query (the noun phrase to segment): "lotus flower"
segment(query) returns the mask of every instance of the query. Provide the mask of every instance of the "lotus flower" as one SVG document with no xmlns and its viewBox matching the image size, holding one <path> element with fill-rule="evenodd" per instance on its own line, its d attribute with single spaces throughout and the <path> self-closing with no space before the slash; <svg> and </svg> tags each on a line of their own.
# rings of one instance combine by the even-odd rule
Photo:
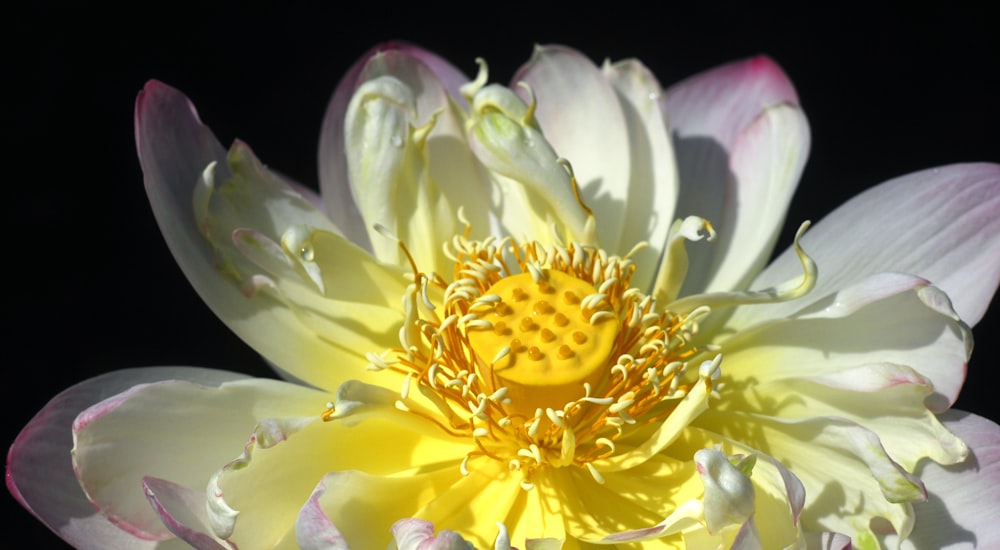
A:
<svg viewBox="0 0 1000 550">
<path fill-rule="evenodd" d="M 7 486 L 26 507 L 68 542 L 80 548 L 382 548 L 576 548 L 599 544 L 649 548 L 939 547 L 949 544 L 1000 545 L 993 512 L 1000 507 L 1000 427 L 983 418 L 948 410 L 961 388 L 971 344 L 970 327 L 983 315 L 1000 280 L 1000 165 L 952 165 L 899 177 L 859 195 L 810 229 L 803 224 L 792 247 L 765 268 L 808 153 L 809 128 L 792 85 L 772 60 L 761 57 L 725 65 L 664 89 L 641 63 L 632 60 L 598 66 L 566 47 L 539 47 L 509 88 L 489 83 L 485 62 L 471 81 L 445 60 L 411 45 L 393 44 L 372 50 L 349 71 L 331 100 L 320 145 L 321 197 L 267 169 L 243 142 L 223 150 L 182 93 L 153 80 L 136 103 L 136 141 L 150 199 L 169 246 L 198 292 L 220 317 L 290 381 L 265 380 L 201 368 L 157 368 L 115 372 L 81 383 L 56 397 L 26 427 L 9 452 Z"/>
</svg>

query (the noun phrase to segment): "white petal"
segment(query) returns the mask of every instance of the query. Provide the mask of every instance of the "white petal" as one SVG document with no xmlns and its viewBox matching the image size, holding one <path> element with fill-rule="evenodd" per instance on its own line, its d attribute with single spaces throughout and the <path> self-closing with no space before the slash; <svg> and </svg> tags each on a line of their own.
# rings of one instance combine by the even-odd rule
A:
<svg viewBox="0 0 1000 550">
<path fill-rule="evenodd" d="M 992 164 L 965 164 L 941 167 L 914 173 L 891 180 L 854 197 L 814 226 L 802 240 L 803 246 L 819 265 L 821 274 L 813 295 L 822 296 L 855 283 L 872 274 L 884 271 L 910 273 L 927 279 L 947 294 L 959 316 L 973 326 L 984 313 L 1000 281 L 1000 166 Z M 786 278 L 797 269 L 794 255 L 786 251 L 755 280 L 754 287 Z M 780 304 L 766 314 L 769 318 L 780 316 L 802 306 L 796 303 Z"/>
<path fill-rule="evenodd" d="M 543 133 L 558 155 L 569 160 L 577 177 L 585 203 L 597 217 L 599 243 L 611 251 L 618 250 L 628 204 L 630 165 L 629 134 L 621 104 L 614 88 L 596 66 L 579 52 L 565 46 L 536 46 L 531 59 L 514 76 L 513 83 L 524 82 L 531 86 L 538 100 L 536 116 Z M 521 90 L 522 97 L 528 100 L 526 92 Z M 626 250 L 634 244 L 628 243 Z"/>
<path fill-rule="evenodd" d="M 633 287 L 649 289 L 658 257 L 667 239 L 668 228 L 673 224 L 679 185 L 673 150 L 666 119 L 661 107 L 662 88 L 652 73 L 637 60 L 628 60 L 612 64 L 604 63 L 603 72 L 613 86 L 621 102 L 629 137 L 629 187 L 626 193 L 621 237 L 618 243 L 607 243 L 616 253 L 623 253 L 639 242 L 646 241 L 651 246 L 639 252 L 636 258 L 637 271 L 632 280 Z"/>
<path fill-rule="evenodd" d="M 468 129 L 469 146 L 489 173 L 494 184 L 493 201 L 501 224 L 507 233 L 519 238 L 523 236 L 544 242 L 552 242 L 552 225 L 567 233 L 566 240 L 593 243 L 593 217 L 579 204 L 571 175 L 549 143 L 537 129 L 531 109 L 507 88 L 490 84 L 475 93 Z"/>
<path fill-rule="evenodd" d="M 720 238 L 714 245 L 697 247 L 691 253 L 691 271 L 684 293 L 740 288 L 769 255 L 809 148 L 808 128 L 790 81 L 773 61 L 763 56 L 731 63 L 694 76 L 668 89 L 664 99 L 673 135 L 681 187 L 677 216 L 696 215 L 707 219 L 719 230 Z M 756 238 L 752 241 L 741 232 L 749 228 Z"/>
<path fill-rule="evenodd" d="M 750 479 L 734 466 L 722 452 L 709 449 L 703 449 L 695 453 L 694 458 L 700 476 L 705 487 L 705 493 L 703 499 L 706 525 L 710 533 L 717 533 L 724 527 L 734 524 L 741 524 L 752 515 L 754 508 L 754 488 Z"/>
<path fill-rule="evenodd" d="M 414 128 L 418 123 L 417 91 L 393 76 L 381 76 L 361 84 L 349 105 L 345 121 L 345 143 L 351 188 L 365 222 L 375 256 L 385 262 L 395 265 L 405 264 L 406 258 L 394 236 L 406 244 L 420 267 L 441 273 L 448 263 L 441 250 L 441 244 L 455 234 L 457 206 L 450 203 L 431 176 L 428 166 L 427 133 L 432 127 Z M 378 226 L 385 227 L 390 235 L 384 235 Z M 434 118 L 424 124 L 436 124 Z"/>
<path fill-rule="evenodd" d="M 877 275 L 835 294 L 819 299 L 798 313 L 802 318 L 777 319 L 746 329 L 722 343 L 725 355 L 725 372 L 737 380 L 765 381 L 784 378 L 824 375 L 864 365 L 886 364 L 905 365 L 931 381 L 935 393 L 926 403 L 934 410 L 944 410 L 954 401 L 962 384 L 971 347 L 971 336 L 968 328 L 938 303 L 940 292 L 916 277 L 897 275 Z M 752 306 L 738 309 L 735 316 L 745 309 L 780 307 L 774 306 Z"/>
</svg>

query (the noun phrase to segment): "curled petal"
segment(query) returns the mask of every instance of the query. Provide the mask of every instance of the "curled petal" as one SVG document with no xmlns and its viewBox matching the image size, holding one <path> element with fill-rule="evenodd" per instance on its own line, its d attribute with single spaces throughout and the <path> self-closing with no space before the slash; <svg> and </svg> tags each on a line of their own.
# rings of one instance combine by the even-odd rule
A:
<svg viewBox="0 0 1000 550">
<path fill-rule="evenodd" d="M 231 545 L 209 534 L 208 521 L 205 505 L 205 489 L 195 490 L 164 480 L 145 476 L 143 480 L 143 487 L 150 505 L 170 532 L 197 550 L 234 550 Z"/>
<path fill-rule="evenodd" d="M 473 546 L 458 534 L 452 531 L 444 530 L 434 536 L 434 528 L 431 522 L 415 519 L 404 519 L 396 522 L 391 528 L 398 550 L 473 550 Z"/>
<path fill-rule="evenodd" d="M 270 287 L 268 278 L 257 277 L 259 268 L 230 241 L 235 228 L 254 227 L 274 241 L 291 225 L 305 223 L 324 230 L 344 241 L 334 226 L 306 200 L 297 194 L 287 183 L 264 168 L 245 144 L 237 142 L 228 155 L 198 118 L 192 104 L 180 91 L 151 80 L 137 99 L 135 113 L 136 141 L 149 198 L 165 238 L 186 276 L 211 309 L 235 332 L 272 363 L 286 369 L 294 367 L 293 377 L 333 389 L 346 378 L 364 377 L 363 357 L 339 343 L 324 342 L 298 320 L 294 309 L 264 298 L 248 300 L 244 292 Z M 331 371 L 330 364 L 348 366 Z M 347 323 L 341 326 L 357 334 Z M 353 374 L 349 364 L 359 367 Z M 354 287 L 342 284 L 334 288 Z"/>
<path fill-rule="evenodd" d="M 728 457 L 718 450 L 703 449 L 695 453 L 694 458 L 698 472 L 705 487 L 704 504 L 704 512 L 706 525 L 710 533 L 717 533 L 724 527 L 734 524 L 742 524 L 751 517 L 754 507 L 754 489 L 750 479 L 730 462 Z"/>
<path fill-rule="evenodd" d="M 368 81 L 359 87 L 348 107 L 345 123 L 348 172 L 353 193 L 357 200 L 376 258 L 394 265 L 405 265 L 406 258 L 397 241 L 379 232 L 379 225 L 387 228 L 390 235 L 408 244 L 417 263 L 440 271 L 447 265 L 439 245 L 455 233 L 454 218 L 457 207 L 450 203 L 430 176 L 428 165 L 427 139 L 437 120 L 435 115 L 421 127 L 417 127 L 417 94 L 402 81 L 392 76 L 382 76 Z"/>
<path fill-rule="evenodd" d="M 725 341 L 727 373 L 740 383 L 762 383 L 779 378 L 820 376 L 864 365 L 889 364 L 904 365 L 929 380 L 934 392 L 927 401 L 927 406 L 936 411 L 944 410 L 956 397 L 964 378 L 966 365 L 971 349 L 971 333 L 965 324 L 955 319 L 954 313 L 942 309 L 937 290 L 912 276 L 879 275 L 835 294 L 818 299 L 814 304 L 801 310 L 802 319 L 794 317 L 771 321 L 740 331 L 737 336 Z M 754 306 L 768 308 L 777 305 Z M 868 327 L 880 327 L 874 332 Z"/>
<path fill-rule="evenodd" d="M 296 544 L 303 550 L 350 550 L 347 541 L 326 514 L 320 503 L 320 498 L 326 494 L 327 489 L 324 477 L 319 483 L 297 516 L 295 527 Z"/>
<path fill-rule="evenodd" d="M 473 99 L 471 118 L 468 124 L 469 146 L 488 171 L 497 187 L 494 196 L 502 225 L 510 234 L 522 234 L 527 232 L 530 237 L 544 242 L 551 240 L 551 224 L 557 224 L 568 232 L 569 239 L 589 243 L 593 242 L 593 218 L 576 197 L 576 184 L 569 166 L 559 161 L 560 157 L 537 128 L 532 113 L 535 104 L 526 105 L 508 89 L 494 85 L 478 90 Z"/>
</svg>

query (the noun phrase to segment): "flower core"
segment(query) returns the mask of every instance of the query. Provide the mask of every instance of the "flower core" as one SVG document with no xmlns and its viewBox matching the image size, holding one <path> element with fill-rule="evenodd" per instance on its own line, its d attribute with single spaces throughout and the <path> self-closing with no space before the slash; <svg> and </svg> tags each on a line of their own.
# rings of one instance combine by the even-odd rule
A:
<svg viewBox="0 0 1000 550">
<path fill-rule="evenodd" d="M 400 333 L 402 347 L 381 355 L 369 354 L 372 369 L 391 371 L 403 376 L 401 396 L 395 407 L 429 419 L 452 436 L 471 436 L 475 446 L 460 466 L 466 474 L 471 460 L 484 456 L 506 463 L 511 471 L 523 472 L 522 488 L 531 489 L 531 474 L 540 467 L 585 467 L 598 482 L 604 481 L 594 462 L 616 453 L 616 441 L 629 434 L 645 432 L 666 419 L 703 375 L 685 376 L 688 360 L 700 352 L 689 344 L 706 307 L 681 315 L 659 310 L 654 299 L 629 286 L 635 267 L 630 257 L 611 256 L 596 247 L 574 243 L 567 246 L 504 239 L 470 240 L 467 235 L 455 237 L 447 256 L 454 260 L 453 283 L 415 268 L 404 303 L 407 315 Z"/>
</svg>

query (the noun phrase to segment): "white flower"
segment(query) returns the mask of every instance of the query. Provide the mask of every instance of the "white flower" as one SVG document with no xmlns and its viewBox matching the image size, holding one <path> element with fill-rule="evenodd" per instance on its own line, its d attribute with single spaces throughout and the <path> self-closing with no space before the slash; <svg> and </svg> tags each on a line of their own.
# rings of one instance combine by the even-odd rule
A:
<svg viewBox="0 0 1000 550">
<path fill-rule="evenodd" d="M 1000 280 L 1000 167 L 985 164 L 951 166 L 901 177 L 856 197 L 813 228 L 763 271 L 806 158 L 809 131 L 792 86 L 773 62 L 763 57 L 715 69 L 664 90 L 636 60 L 596 67 L 568 47 L 540 48 L 515 78 L 523 88 L 488 85 L 485 64 L 473 82 L 432 53 L 398 44 L 361 60 L 348 74 L 332 99 L 321 144 L 322 201 L 272 173 L 239 141 L 225 152 L 178 91 L 152 81 L 136 103 L 137 142 L 151 200 L 170 247 L 203 298 L 233 330 L 299 385 L 198 369 L 124 371 L 89 381 L 58 396 L 11 447 L 8 484 L 26 505 L 71 543 L 87 548 L 177 537 L 197 547 L 378 547 L 549 546 L 644 541 L 643 546 L 774 548 L 846 542 L 865 548 L 911 536 L 916 543 L 958 542 L 969 532 L 986 545 L 1000 536 L 988 515 L 1000 484 L 999 427 L 983 419 L 946 412 L 959 391 L 971 345 L 968 327 L 982 316 Z M 56 438 L 78 411 L 98 401 L 75 418 L 72 470 Z M 99 514 L 66 523 L 90 505 L 74 490 L 73 470 Z"/>
</svg>

